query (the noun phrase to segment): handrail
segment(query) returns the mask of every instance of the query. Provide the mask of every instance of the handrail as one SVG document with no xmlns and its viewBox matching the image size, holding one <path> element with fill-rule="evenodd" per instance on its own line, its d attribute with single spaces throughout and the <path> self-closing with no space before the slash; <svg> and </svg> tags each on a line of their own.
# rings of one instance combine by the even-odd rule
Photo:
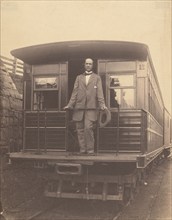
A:
<svg viewBox="0 0 172 220">
<path fill-rule="evenodd" d="M 64 109 L 64 111 L 67 110 L 65 111 L 69 110 L 73 111 L 74 110 L 96 110 L 103 111 L 103 109 L 99 108 L 66 108 L 68 109 Z"/>
</svg>

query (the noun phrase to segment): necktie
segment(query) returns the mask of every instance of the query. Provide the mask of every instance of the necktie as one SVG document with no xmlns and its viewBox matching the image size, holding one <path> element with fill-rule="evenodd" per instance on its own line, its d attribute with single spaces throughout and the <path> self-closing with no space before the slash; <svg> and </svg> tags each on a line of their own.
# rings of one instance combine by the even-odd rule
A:
<svg viewBox="0 0 172 220">
<path fill-rule="evenodd" d="M 89 71 L 85 71 L 85 75 L 91 75 L 92 73 L 92 71 L 87 72 Z"/>
</svg>

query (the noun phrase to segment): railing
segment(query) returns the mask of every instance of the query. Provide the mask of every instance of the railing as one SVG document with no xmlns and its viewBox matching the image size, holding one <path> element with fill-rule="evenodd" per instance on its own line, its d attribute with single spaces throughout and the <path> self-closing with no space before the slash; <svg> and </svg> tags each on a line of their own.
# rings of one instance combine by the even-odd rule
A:
<svg viewBox="0 0 172 220">
<path fill-rule="evenodd" d="M 74 152 L 79 150 L 75 127 L 73 121 L 69 119 L 73 110 L 61 111 L 43 111 L 38 110 L 34 111 L 25 111 L 24 116 L 24 135 L 23 150 L 37 150 L 38 153 L 45 152 L 48 150 L 67 151 Z M 117 117 L 115 118 L 116 122 L 116 128 L 113 127 L 113 132 L 112 136 L 115 137 L 115 142 L 113 148 L 109 151 L 118 153 L 119 151 L 119 107 L 115 112 Z M 102 150 L 100 149 L 99 144 L 99 138 L 100 140 L 99 132 L 104 128 L 100 128 L 99 123 L 99 118 L 97 121 L 96 131 L 95 129 L 96 136 L 95 143 L 96 141 L 95 150 L 97 152 L 103 151 L 109 152 L 105 144 Z M 100 113 L 101 110 L 97 109 L 98 112 Z M 86 110 L 84 109 L 78 109 L 81 110 Z M 97 115 L 100 117 L 100 114 Z M 91 110 L 93 109 L 88 109 Z M 115 134 L 116 131 L 116 136 Z"/>
<path fill-rule="evenodd" d="M 46 109 L 43 111 L 38 110 L 34 111 L 24 111 L 24 124 L 23 135 L 24 133 L 23 140 L 23 150 L 35 150 L 38 152 L 36 153 L 46 152 L 47 150 L 64 151 L 65 151 L 66 147 L 66 116 L 64 111 L 58 112 L 60 111 L 46 111 Z"/>
<path fill-rule="evenodd" d="M 20 74 L 20 75 L 22 74 L 23 76 L 23 66 L 24 68 L 23 62 L 22 62 L 15 58 L 13 59 L 8 58 L 0 55 L 0 60 L 6 67 L 9 73 L 16 74 Z"/>
<path fill-rule="evenodd" d="M 25 111 L 24 124 L 25 143 L 24 148 L 26 150 L 37 150 L 38 152 L 55 151 L 66 151 L 75 152 L 79 150 L 75 126 L 74 122 L 71 119 L 71 115 L 72 111 L 42 111 L 37 110 L 37 111 Z M 95 152 L 101 153 L 115 153 L 117 154 L 121 152 L 138 152 L 145 153 L 147 146 L 147 114 L 142 110 L 126 110 L 112 109 L 111 112 L 111 121 L 104 127 L 100 127 L 98 121 L 95 131 Z"/>
<path fill-rule="evenodd" d="M 122 152 L 145 152 L 146 146 L 146 133 L 145 135 L 146 129 L 146 115 L 143 115 L 144 112 L 141 110 L 120 110 L 120 112 L 111 110 L 111 120 L 107 126 L 99 129 L 99 152 L 117 152 L 115 153 Z"/>
</svg>

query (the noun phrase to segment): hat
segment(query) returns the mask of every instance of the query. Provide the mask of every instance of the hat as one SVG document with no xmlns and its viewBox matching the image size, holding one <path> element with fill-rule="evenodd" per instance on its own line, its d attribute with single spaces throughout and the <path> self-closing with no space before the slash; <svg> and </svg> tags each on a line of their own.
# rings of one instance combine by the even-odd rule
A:
<svg viewBox="0 0 172 220">
<path fill-rule="evenodd" d="M 106 126 L 111 120 L 111 112 L 106 108 L 105 110 L 101 111 L 100 110 L 99 121 L 99 125 L 101 128 Z"/>
</svg>

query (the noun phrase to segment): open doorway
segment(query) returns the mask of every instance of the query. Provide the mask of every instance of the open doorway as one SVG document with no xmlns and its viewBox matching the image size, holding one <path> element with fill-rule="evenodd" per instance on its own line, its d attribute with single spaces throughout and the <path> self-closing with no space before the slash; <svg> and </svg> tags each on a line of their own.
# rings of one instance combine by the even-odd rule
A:
<svg viewBox="0 0 172 220">
<path fill-rule="evenodd" d="M 73 90 L 73 88 L 75 81 L 76 77 L 84 72 L 84 60 L 80 60 L 79 59 L 75 60 L 70 60 L 68 64 L 68 99 L 69 101 Z"/>
</svg>

